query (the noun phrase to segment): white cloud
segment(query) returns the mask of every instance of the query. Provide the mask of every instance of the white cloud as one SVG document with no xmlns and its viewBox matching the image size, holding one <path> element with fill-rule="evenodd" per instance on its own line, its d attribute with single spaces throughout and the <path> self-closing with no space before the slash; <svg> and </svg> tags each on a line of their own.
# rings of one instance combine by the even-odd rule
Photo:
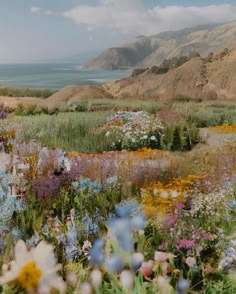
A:
<svg viewBox="0 0 236 294">
<path fill-rule="evenodd" d="M 173 30 L 205 24 L 227 22 L 236 20 L 236 5 L 227 4 L 217 5 L 210 5 L 202 7 L 194 6 L 171 6 L 150 8 L 146 8 L 144 4 L 144 0 L 101 0 L 99 5 L 94 6 L 84 5 L 80 5 L 75 7 L 70 10 L 64 12 L 63 16 L 74 21 L 75 23 L 85 25 L 90 28 L 107 28 L 120 31 L 126 33 L 144 34 L 149 35 L 168 30 Z"/>
<path fill-rule="evenodd" d="M 37 7 L 35 6 L 30 8 L 31 13 L 36 14 L 51 16 L 52 15 L 58 15 L 58 13 L 54 12 L 51 10 L 46 10 L 40 7 Z"/>
<path fill-rule="evenodd" d="M 31 7 L 30 11 L 32 12 L 30 13 L 37 14 L 38 14 L 42 12 L 44 10 L 40 7 L 35 6 Z"/>
</svg>

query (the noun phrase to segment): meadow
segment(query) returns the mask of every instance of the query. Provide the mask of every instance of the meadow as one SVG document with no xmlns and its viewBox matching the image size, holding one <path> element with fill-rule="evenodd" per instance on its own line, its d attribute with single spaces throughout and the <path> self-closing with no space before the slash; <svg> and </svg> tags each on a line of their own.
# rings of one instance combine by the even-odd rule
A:
<svg viewBox="0 0 236 294">
<path fill-rule="evenodd" d="M 76 293 L 87 294 L 112 293 L 123 294 L 130 293 L 191 294 L 220 293 L 231 294 L 236 292 L 236 237 L 235 233 L 236 197 L 236 101 L 211 101 L 185 100 L 177 98 L 171 101 L 135 100 L 131 101 L 102 99 L 85 101 L 69 112 L 57 111 L 50 115 L 46 113 L 27 113 L 24 106 L 21 112 L 7 114 L 3 108 L 0 114 L 0 182 L 0 245 L 2 273 L 0 277 L 0 293 Z"/>
</svg>

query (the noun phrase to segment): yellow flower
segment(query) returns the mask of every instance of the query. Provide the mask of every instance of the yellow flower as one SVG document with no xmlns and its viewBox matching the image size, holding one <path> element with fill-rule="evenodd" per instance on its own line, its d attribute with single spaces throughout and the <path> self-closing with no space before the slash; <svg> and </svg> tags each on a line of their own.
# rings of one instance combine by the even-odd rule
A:
<svg viewBox="0 0 236 294">
<path fill-rule="evenodd" d="M 25 289 L 27 293 L 44 294 L 50 294 L 52 289 L 58 290 L 61 293 L 65 293 L 66 287 L 64 282 L 62 278 L 58 274 L 57 276 L 57 271 L 61 269 L 61 265 L 56 263 L 56 261 L 53 250 L 53 246 L 49 245 L 43 241 L 38 244 L 36 248 L 32 248 L 28 251 L 25 242 L 21 240 L 16 243 L 15 250 L 15 260 L 12 261 L 9 266 L 5 265 L 3 267 L 4 271 L 3 276 L 0 277 L 0 285 L 6 284 L 10 282 L 15 282 L 21 285 Z"/>
</svg>

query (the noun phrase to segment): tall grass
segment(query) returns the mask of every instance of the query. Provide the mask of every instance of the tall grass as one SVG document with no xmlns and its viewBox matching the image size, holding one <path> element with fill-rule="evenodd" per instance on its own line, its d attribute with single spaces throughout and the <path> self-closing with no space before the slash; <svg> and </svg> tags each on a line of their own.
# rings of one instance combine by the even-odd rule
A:
<svg viewBox="0 0 236 294">
<path fill-rule="evenodd" d="M 154 113 L 158 111 L 163 107 L 164 103 L 157 100 L 143 100 L 134 98 L 128 99 L 115 99 L 101 98 L 99 99 L 81 99 L 83 100 L 73 102 L 73 106 L 74 104 L 76 106 L 78 111 L 96 111 L 100 110 L 121 111 L 136 111 L 143 110 L 152 113 Z"/>
<path fill-rule="evenodd" d="M 106 118 L 111 112 L 99 111 L 100 112 L 82 113 L 61 113 L 51 116 L 43 114 L 35 116 L 15 117 L 11 119 L 10 123 L 17 128 L 17 140 L 27 142 L 34 141 L 39 142 L 43 145 L 55 148 L 59 147 L 69 151 L 73 150 L 86 153 L 90 153 L 101 152 L 106 149 L 107 146 L 111 144 L 112 138 L 107 138 L 103 133 L 98 130 L 98 126 L 105 122 Z"/>
<path fill-rule="evenodd" d="M 0 96 L 20 97 L 32 97 L 43 98 L 47 98 L 53 94 L 56 92 L 48 89 L 35 89 L 25 88 L 7 87 L 0 87 Z"/>
<path fill-rule="evenodd" d="M 232 101 L 218 100 L 216 101 L 206 100 L 201 102 L 195 102 L 191 101 L 187 102 L 173 102 L 173 106 L 176 112 L 182 116 L 186 121 L 192 123 L 196 126 L 201 128 L 204 127 L 219 125 L 226 123 L 231 124 L 236 122 L 236 100 Z"/>
</svg>

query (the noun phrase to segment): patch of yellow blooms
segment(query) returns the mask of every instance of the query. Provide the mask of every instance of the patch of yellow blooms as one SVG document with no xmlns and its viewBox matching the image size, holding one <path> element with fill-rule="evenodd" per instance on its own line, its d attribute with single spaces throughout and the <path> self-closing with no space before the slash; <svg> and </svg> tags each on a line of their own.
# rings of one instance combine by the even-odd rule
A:
<svg viewBox="0 0 236 294">
<path fill-rule="evenodd" d="M 175 178 L 170 182 L 166 184 L 159 182 L 155 183 L 151 183 L 141 189 L 142 203 L 144 206 L 146 215 L 151 218 L 155 218 L 159 215 L 165 215 L 174 212 L 175 204 L 180 203 L 184 203 L 189 195 L 193 192 L 196 181 L 201 178 L 198 176 L 190 175 L 184 178 Z"/>
<path fill-rule="evenodd" d="M 218 126 L 210 127 L 209 130 L 222 133 L 235 134 L 236 134 L 236 123 L 231 125 L 227 124 L 220 125 Z"/>
</svg>

